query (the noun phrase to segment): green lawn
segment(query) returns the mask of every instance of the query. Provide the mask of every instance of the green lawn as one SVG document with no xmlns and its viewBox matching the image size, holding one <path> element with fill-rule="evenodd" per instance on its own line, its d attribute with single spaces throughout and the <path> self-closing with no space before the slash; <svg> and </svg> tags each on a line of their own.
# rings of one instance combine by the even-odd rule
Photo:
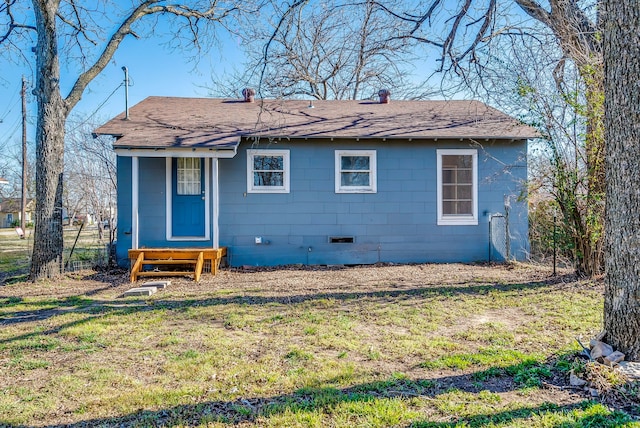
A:
<svg viewBox="0 0 640 428">
<path fill-rule="evenodd" d="M 90 267 L 98 261 L 102 261 L 105 257 L 105 247 L 108 242 L 108 230 L 101 241 L 99 238 L 97 228 L 90 226 L 81 230 L 77 227 L 67 227 L 64 231 L 64 244 L 63 261 L 67 266 L 68 271 L 80 267 Z M 13 282 L 24 280 L 28 272 L 31 254 L 33 247 L 33 235 L 34 231 L 31 227 L 27 232 L 25 239 L 20 239 L 12 229 L 0 229 L 0 286 L 7 282 Z M 73 247 L 73 254 L 70 253 Z"/>
<path fill-rule="evenodd" d="M 224 271 L 197 284 L 185 279 L 148 298 L 122 298 L 126 273 L 103 278 L 86 271 L 86 276 L 39 283 L 12 283 L 0 288 L 0 426 L 40 426 L 68 424 L 102 426 L 383 427 L 640 427 L 629 414 L 591 400 L 581 392 L 559 388 L 567 384 L 569 370 L 581 366 L 574 359 L 578 334 L 587 338 L 599 331 L 602 323 L 602 285 L 565 276 L 550 280 L 540 268 L 518 265 L 513 270 L 505 267 L 424 265 L 310 270 L 287 269 L 252 272 Z"/>
</svg>

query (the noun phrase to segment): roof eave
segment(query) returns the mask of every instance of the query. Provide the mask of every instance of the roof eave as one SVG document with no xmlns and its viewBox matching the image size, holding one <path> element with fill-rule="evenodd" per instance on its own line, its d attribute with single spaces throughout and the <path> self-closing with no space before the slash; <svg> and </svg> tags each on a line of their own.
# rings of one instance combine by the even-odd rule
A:
<svg viewBox="0 0 640 428">
<path fill-rule="evenodd" d="M 295 139 L 302 139 L 306 140 L 315 139 L 328 139 L 332 140 L 337 139 L 375 140 L 435 140 L 488 140 L 527 140 L 541 137 L 538 135 L 533 136 L 529 135 L 501 135 L 497 136 L 489 135 L 443 135 L 433 136 L 417 135 L 395 136 L 356 136 L 334 135 L 295 135 L 297 136 L 273 134 L 275 135 L 246 135 L 241 138 L 254 138 L 277 139 L 281 140 L 284 139 L 290 140 Z"/>
<path fill-rule="evenodd" d="M 235 145 L 227 145 L 200 147 L 152 147 L 130 146 L 114 146 L 114 150 L 118 156 L 127 157 L 134 157 L 138 156 L 145 157 L 189 157 L 212 158 L 232 158 L 236 156 L 240 140 Z"/>
</svg>

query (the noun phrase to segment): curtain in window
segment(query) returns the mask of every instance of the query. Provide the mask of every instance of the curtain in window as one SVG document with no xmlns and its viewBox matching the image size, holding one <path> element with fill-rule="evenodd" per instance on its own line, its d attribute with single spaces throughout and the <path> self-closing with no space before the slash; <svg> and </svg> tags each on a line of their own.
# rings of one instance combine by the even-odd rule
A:
<svg viewBox="0 0 640 428">
<path fill-rule="evenodd" d="M 199 195 L 201 192 L 201 164 L 200 166 L 201 159 L 197 158 L 177 158 L 177 195 Z"/>
</svg>

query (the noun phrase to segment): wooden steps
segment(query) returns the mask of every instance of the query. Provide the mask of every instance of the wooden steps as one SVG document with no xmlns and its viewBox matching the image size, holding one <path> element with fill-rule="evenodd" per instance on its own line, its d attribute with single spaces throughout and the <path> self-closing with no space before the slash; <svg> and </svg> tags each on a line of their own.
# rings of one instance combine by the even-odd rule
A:
<svg viewBox="0 0 640 428">
<path fill-rule="evenodd" d="M 183 264 L 185 265 L 190 264 L 194 264 L 194 266 L 197 262 L 196 260 L 186 259 L 169 259 L 165 260 L 148 260 L 144 261 L 144 264 L 149 265 L 171 265 L 173 264 L 178 265 Z"/>
<path fill-rule="evenodd" d="M 137 273 L 137 277 L 156 277 L 177 276 L 186 276 L 195 275 L 195 271 L 142 271 Z"/>
<path fill-rule="evenodd" d="M 137 281 L 139 277 L 189 276 L 193 275 L 194 281 L 199 281 L 205 265 L 206 260 L 211 268 L 211 274 L 215 275 L 219 267 L 220 261 L 226 254 L 226 247 L 216 249 L 210 248 L 161 248 L 129 250 L 129 257 L 132 262 L 130 279 L 132 283 Z M 192 270 L 159 270 L 163 266 L 179 266 L 192 267 Z M 155 266 L 156 268 L 152 271 L 145 271 L 143 266 Z"/>
</svg>

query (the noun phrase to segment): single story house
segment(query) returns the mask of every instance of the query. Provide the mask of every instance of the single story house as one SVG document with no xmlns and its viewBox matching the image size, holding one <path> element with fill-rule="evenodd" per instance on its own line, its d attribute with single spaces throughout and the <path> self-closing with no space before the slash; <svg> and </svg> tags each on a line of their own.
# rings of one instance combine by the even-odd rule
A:
<svg viewBox="0 0 640 428">
<path fill-rule="evenodd" d="M 128 265 L 128 250 L 144 248 L 226 248 L 229 265 L 265 266 L 287 264 L 371 264 L 379 262 L 467 262 L 526 257 L 529 249 L 526 192 L 527 166 L 527 139 L 539 136 L 534 129 L 478 101 L 390 101 L 388 92 L 382 91 L 380 101 L 254 100 L 252 90 L 244 90 L 245 99 L 150 97 L 96 129 L 95 134 L 115 136 L 118 176 L 118 226 L 116 254 L 120 264 Z M 490 226 L 491 220 L 501 220 L 497 234 Z"/>
<path fill-rule="evenodd" d="M 0 200 L 0 227 L 5 228 L 9 228 L 13 226 L 15 222 L 19 222 L 21 219 L 21 198 L 5 198 Z M 35 199 L 27 199 L 27 202 L 25 212 L 25 222 L 29 223 L 33 221 L 32 216 L 35 206 Z"/>
</svg>

